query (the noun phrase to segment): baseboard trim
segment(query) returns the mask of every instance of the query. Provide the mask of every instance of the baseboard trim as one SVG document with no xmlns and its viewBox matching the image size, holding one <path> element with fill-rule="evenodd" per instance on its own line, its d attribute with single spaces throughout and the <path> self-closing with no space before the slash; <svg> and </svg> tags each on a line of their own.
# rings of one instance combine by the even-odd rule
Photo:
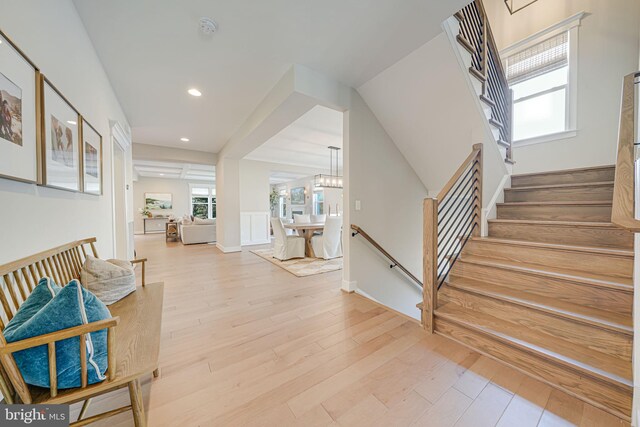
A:
<svg viewBox="0 0 640 427">
<path fill-rule="evenodd" d="M 343 279 L 342 281 L 342 285 L 341 290 L 348 293 L 352 293 L 356 291 L 357 289 L 357 281 L 348 281 Z"/>
<path fill-rule="evenodd" d="M 216 243 L 216 247 L 222 251 L 224 253 L 228 253 L 241 252 L 241 246 L 239 246 L 225 247 L 218 243 Z"/>
<path fill-rule="evenodd" d="M 270 244 L 271 242 L 270 238 L 269 240 L 258 241 L 254 242 L 249 242 L 243 243 L 240 245 L 245 246 L 252 246 L 259 245 Z"/>
<path fill-rule="evenodd" d="M 368 300 L 376 305 L 381 307 L 408 320 L 416 323 L 419 325 L 421 324 L 420 320 L 392 308 L 382 303 L 367 293 L 357 288 L 353 293 L 355 295 Z"/>
</svg>

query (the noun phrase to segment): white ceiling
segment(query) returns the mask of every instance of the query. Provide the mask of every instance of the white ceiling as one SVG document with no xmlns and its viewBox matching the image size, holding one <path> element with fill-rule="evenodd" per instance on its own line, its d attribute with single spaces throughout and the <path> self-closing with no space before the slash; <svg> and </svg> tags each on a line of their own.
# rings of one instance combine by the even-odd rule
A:
<svg viewBox="0 0 640 427">
<path fill-rule="evenodd" d="M 281 184 L 302 179 L 310 176 L 306 173 L 301 173 L 281 171 L 273 171 L 270 173 L 269 182 L 271 184 Z"/>
<path fill-rule="evenodd" d="M 316 169 L 316 173 L 328 171 L 330 164 L 330 153 L 329 146 L 343 147 L 343 113 L 318 105 L 306 113 L 293 123 L 284 129 L 245 157 L 246 159 L 306 167 Z M 340 165 L 342 165 L 342 155 L 340 151 Z"/>
<path fill-rule="evenodd" d="M 133 170 L 141 177 L 165 178 L 206 181 L 215 182 L 215 167 L 211 165 L 193 164 L 173 162 L 169 162 L 142 160 L 133 159 Z"/>
<path fill-rule="evenodd" d="M 323 0 L 281 0 L 259 1 L 236 0 L 73 0 L 132 127 L 134 143 L 174 146 L 217 153 L 287 70 L 295 63 L 307 66 L 354 87 L 359 86 L 441 32 L 440 23 L 469 0 Z M 220 30 L 209 37 L 198 32 L 198 19 L 206 15 L 217 21 Z M 201 98 L 193 98 L 186 93 L 189 87 L 196 87 L 204 93 Z M 182 137 L 191 138 L 187 145 L 178 141 Z"/>
</svg>

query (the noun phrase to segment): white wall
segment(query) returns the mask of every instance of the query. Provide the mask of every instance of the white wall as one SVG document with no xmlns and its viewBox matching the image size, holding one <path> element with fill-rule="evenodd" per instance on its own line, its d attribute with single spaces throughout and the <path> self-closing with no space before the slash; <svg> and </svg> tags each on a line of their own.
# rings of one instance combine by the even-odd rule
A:
<svg viewBox="0 0 640 427">
<path fill-rule="evenodd" d="M 269 164 L 264 162 L 248 160 L 240 160 L 240 212 L 270 212 L 269 198 L 270 188 L 269 182 L 270 170 Z"/>
<path fill-rule="evenodd" d="M 485 6 L 499 49 L 505 48 L 576 13 L 583 11 L 588 13 L 579 28 L 578 65 L 578 87 L 577 136 L 552 142 L 516 148 L 514 152 L 514 173 L 521 173 L 610 164 L 615 162 L 622 82 L 623 76 L 637 70 L 639 61 L 640 2 L 625 0 L 587 0 L 539 1 L 511 16 L 508 12 L 502 0 L 484 0 Z"/>
<path fill-rule="evenodd" d="M 133 183 L 133 201 L 135 224 L 135 234 L 142 234 L 144 231 L 144 225 L 143 216 L 139 214 L 138 210 L 145 207 L 145 201 L 144 197 L 145 193 L 172 193 L 173 209 L 169 210 L 156 210 L 150 211 L 155 215 L 172 215 L 179 217 L 191 213 L 190 196 L 190 183 L 209 185 L 213 185 L 214 182 L 191 181 L 179 179 L 169 179 L 159 178 L 141 177 Z"/>
<path fill-rule="evenodd" d="M 104 257 L 113 257 L 114 249 L 112 226 L 112 192 L 110 120 L 118 121 L 128 128 L 127 121 L 98 58 L 74 7 L 70 0 L 49 1 L 45 0 L 17 1 L 0 0 L 0 28 L 18 45 L 65 96 L 96 128 L 103 138 L 103 150 L 104 194 L 99 197 L 62 191 L 0 179 L 0 221 L 4 224 L 3 243 L 0 247 L 0 264 L 77 239 L 93 236 L 97 237 L 99 254 Z"/>
<path fill-rule="evenodd" d="M 359 226 L 418 278 L 422 279 L 422 242 L 423 200 L 427 195 L 427 189 L 359 94 L 353 90 L 345 131 L 346 139 L 345 167 L 347 184 L 345 198 L 349 203 L 345 211 L 345 227 L 354 224 Z M 358 290 L 392 308 L 419 319 L 420 314 L 415 305 L 422 300 L 421 290 L 415 286 L 398 270 L 389 268 L 388 261 L 361 237 L 352 237 L 346 234 L 348 253 L 348 267 L 345 279 L 352 288 L 355 281 Z M 355 201 L 360 200 L 362 210 L 355 211 Z"/>
</svg>

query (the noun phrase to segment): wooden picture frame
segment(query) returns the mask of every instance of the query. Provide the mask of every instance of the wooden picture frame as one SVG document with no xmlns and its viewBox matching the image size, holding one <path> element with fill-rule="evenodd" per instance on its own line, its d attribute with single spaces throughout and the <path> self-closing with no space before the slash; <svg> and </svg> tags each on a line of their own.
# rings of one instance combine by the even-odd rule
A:
<svg viewBox="0 0 640 427">
<path fill-rule="evenodd" d="M 82 116 L 79 128 L 80 133 L 82 174 L 81 185 L 82 191 L 87 194 L 98 195 L 103 195 L 103 152 L 102 137 L 98 131 L 88 122 Z"/>
<path fill-rule="evenodd" d="M 40 128 L 41 176 L 39 181 L 40 185 L 73 192 L 80 192 L 82 179 L 82 160 L 80 130 L 81 116 L 78 111 L 46 77 L 42 76 L 40 84 L 41 88 L 41 119 Z"/>
<path fill-rule="evenodd" d="M 39 83 L 41 78 L 40 71 L 36 65 L 28 58 L 6 34 L 0 31 L 0 177 L 28 183 L 37 183 L 39 178 L 39 123 L 40 101 Z"/>
</svg>

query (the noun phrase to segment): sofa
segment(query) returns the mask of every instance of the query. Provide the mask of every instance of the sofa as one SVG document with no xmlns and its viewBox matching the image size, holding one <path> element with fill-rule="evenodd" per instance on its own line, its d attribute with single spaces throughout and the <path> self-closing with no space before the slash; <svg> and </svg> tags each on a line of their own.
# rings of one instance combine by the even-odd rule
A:
<svg viewBox="0 0 640 427">
<path fill-rule="evenodd" d="M 216 226 L 215 219 L 204 222 L 197 221 L 190 224 L 181 223 L 179 226 L 180 230 L 180 239 L 184 245 L 191 244 L 210 243 L 216 241 Z"/>
</svg>

